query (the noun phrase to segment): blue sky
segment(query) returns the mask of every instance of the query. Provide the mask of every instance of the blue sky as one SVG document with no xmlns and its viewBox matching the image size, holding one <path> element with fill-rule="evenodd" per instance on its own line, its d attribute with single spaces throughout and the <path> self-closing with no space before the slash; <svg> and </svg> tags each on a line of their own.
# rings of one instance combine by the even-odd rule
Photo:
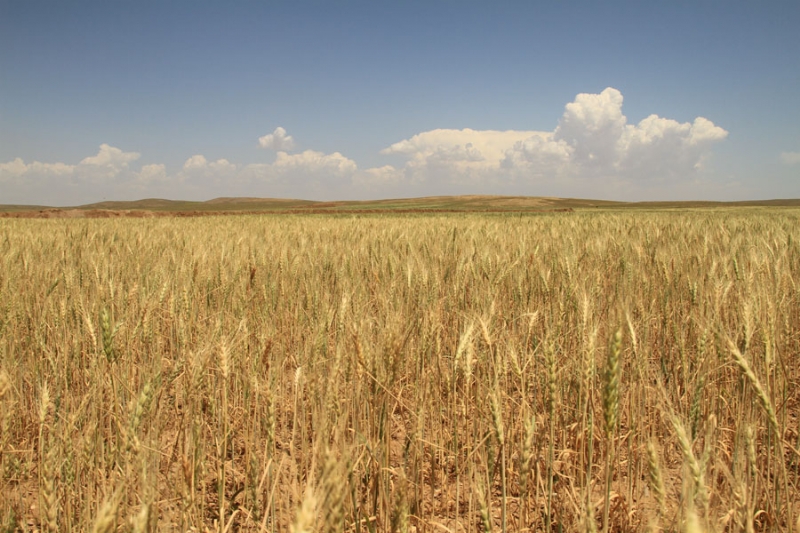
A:
<svg viewBox="0 0 800 533">
<path fill-rule="evenodd" d="M 744 199 L 800 197 L 800 2 L 435 2 L 49 2 L 0 0 L 0 203 L 72 205 L 107 199 L 169 198 L 202 200 L 222 196 L 291 197 L 313 199 L 358 199 L 453 194 L 514 194 L 637 200 L 678 199 Z"/>
</svg>

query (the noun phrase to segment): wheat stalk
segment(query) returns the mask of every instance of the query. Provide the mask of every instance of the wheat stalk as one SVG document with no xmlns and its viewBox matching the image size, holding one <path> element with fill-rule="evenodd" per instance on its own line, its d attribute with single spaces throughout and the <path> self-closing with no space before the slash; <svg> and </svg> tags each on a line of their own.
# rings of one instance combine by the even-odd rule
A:
<svg viewBox="0 0 800 533">
<path fill-rule="evenodd" d="M 748 362 L 735 344 L 728 338 L 729 350 L 735 362 L 740 369 L 742 373 L 750 383 L 759 401 L 766 413 L 770 425 L 778 438 L 781 438 L 779 427 L 773 404 L 766 391 L 760 381 L 751 368 Z"/>
<path fill-rule="evenodd" d="M 663 520 L 666 515 L 666 497 L 664 483 L 658 453 L 654 439 L 650 439 L 647 444 L 648 468 L 648 479 L 650 488 L 654 495 L 658 506 L 658 519 Z"/>
<path fill-rule="evenodd" d="M 502 494 L 501 513 L 502 531 L 506 532 L 506 503 L 507 497 L 506 466 L 505 433 L 502 416 L 500 401 L 498 397 L 498 390 L 499 386 L 495 380 L 495 388 L 490 395 L 490 402 L 492 414 L 493 425 L 501 459 L 501 474 Z"/>
<path fill-rule="evenodd" d="M 112 533 L 116 528 L 116 521 L 119 508 L 121 494 L 122 490 L 119 487 L 112 496 L 104 501 L 95 519 L 92 529 L 92 533 Z"/>
<path fill-rule="evenodd" d="M 619 328 L 612 337 L 607 356 L 605 372 L 605 380 L 603 392 L 603 410 L 604 416 L 607 448 L 606 461 L 606 484 L 604 508 L 604 533 L 608 533 L 610 527 L 609 516 L 611 493 L 612 473 L 615 447 L 614 436 L 616 430 L 619 407 L 619 388 L 620 358 L 622 339 L 622 332 Z"/>
<path fill-rule="evenodd" d="M 291 533 L 313 533 L 317 515 L 317 510 L 318 500 L 314 489 L 310 483 L 306 488 L 302 502 L 295 515 L 294 521 L 290 529 Z"/>
</svg>

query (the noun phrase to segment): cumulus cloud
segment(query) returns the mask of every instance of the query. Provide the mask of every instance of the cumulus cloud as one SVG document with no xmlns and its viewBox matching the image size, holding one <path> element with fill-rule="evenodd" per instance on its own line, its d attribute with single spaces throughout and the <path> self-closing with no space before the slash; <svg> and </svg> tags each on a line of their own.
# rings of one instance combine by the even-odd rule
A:
<svg viewBox="0 0 800 533">
<path fill-rule="evenodd" d="M 127 167 L 129 163 L 136 160 L 140 157 L 140 153 L 130 152 L 124 152 L 120 149 L 104 143 L 100 147 L 99 151 L 97 155 L 84 158 L 80 163 L 80 165 L 112 168 L 118 170 Z"/>
<path fill-rule="evenodd" d="M 48 198 L 59 198 L 59 192 L 70 191 L 71 196 L 81 201 L 81 190 L 92 199 L 102 190 L 104 195 L 116 192 L 123 196 L 140 194 L 143 187 L 180 196 L 203 197 L 228 194 L 234 189 L 246 195 L 249 187 L 259 190 L 260 185 L 271 184 L 284 191 L 293 185 L 304 183 L 320 190 L 330 186 L 340 186 L 358 172 L 357 163 L 338 152 L 330 153 L 308 150 L 295 154 L 278 151 L 274 162 L 240 165 L 223 158 L 212 160 L 201 154 L 196 154 L 186 159 L 177 171 L 170 173 L 165 165 L 160 163 L 145 164 L 138 170 L 130 168 L 130 164 L 140 158 L 140 153 L 128 152 L 103 143 L 95 155 L 84 157 L 78 164 L 32 162 L 28 163 L 19 158 L 0 164 L 0 184 L 6 185 L 0 199 L 0 203 L 28 198 L 35 202 L 44 197 L 41 191 L 47 191 Z M 83 189 L 76 185 L 92 186 Z M 305 194 L 314 193 L 310 188 Z"/>
<path fill-rule="evenodd" d="M 626 118 L 622 113 L 623 95 L 616 89 L 608 88 L 599 94 L 578 94 L 574 101 L 565 106 L 565 110 L 553 135 L 555 141 L 565 141 L 573 150 L 571 157 L 573 163 L 581 165 L 600 166 L 614 164 L 616 153 L 615 146 L 625 130 Z"/>
<path fill-rule="evenodd" d="M 438 129 L 417 134 L 409 139 L 398 142 L 381 151 L 385 155 L 399 154 L 408 158 L 405 168 L 407 178 L 412 181 L 421 182 L 427 180 L 431 174 L 436 174 L 448 181 L 463 181 L 467 176 L 478 177 L 487 177 L 497 170 L 509 147 L 530 137 L 538 134 L 534 131 L 505 131 L 461 129 Z"/>
<path fill-rule="evenodd" d="M 338 152 L 327 154 L 320 152 L 311 150 L 307 150 L 297 154 L 288 154 L 285 152 L 278 152 L 276 159 L 273 165 L 276 172 L 284 174 L 287 173 L 328 174 L 336 176 L 343 176 L 355 172 L 357 168 L 356 163 Z"/>
<path fill-rule="evenodd" d="M 70 165 L 63 163 L 44 163 L 36 161 L 26 164 L 22 158 L 17 158 L 9 162 L 0 164 L 0 182 L 6 182 L 17 181 L 23 178 L 30 177 L 36 177 L 43 178 L 50 177 L 69 176 L 73 175 L 75 170 L 75 165 Z"/>
<path fill-rule="evenodd" d="M 107 182 L 117 177 L 127 169 L 129 163 L 138 159 L 141 154 L 134 152 L 123 152 L 121 149 L 102 143 L 97 154 L 83 159 L 76 165 L 61 162 L 53 163 L 45 163 L 37 161 L 26 163 L 19 157 L 8 163 L 0 164 L 0 181 L 25 180 L 31 179 L 45 182 L 49 179 L 68 179 L 74 182 L 88 181 L 93 182 Z"/>
<path fill-rule="evenodd" d="M 391 165 L 385 165 L 385 166 L 366 169 L 358 172 L 353 175 L 352 180 L 354 184 L 371 187 L 392 186 L 402 184 L 405 180 L 405 175 L 403 171 L 398 169 Z"/>
<path fill-rule="evenodd" d="M 467 128 L 462 130 L 448 129 L 438 129 L 418 134 L 409 139 L 398 142 L 381 151 L 381 154 L 401 154 L 417 158 L 422 157 L 426 158 L 432 156 L 447 159 L 446 154 L 454 155 L 453 159 L 469 159 L 476 161 L 500 160 L 508 146 L 538 133 L 534 131 L 512 131 L 475 130 Z"/>
<path fill-rule="evenodd" d="M 273 162 L 265 163 L 237 164 L 225 159 L 211 160 L 200 154 L 189 157 L 171 180 L 173 189 L 182 197 L 207 198 L 218 196 L 294 196 L 304 198 L 329 198 L 331 191 L 336 191 L 346 184 L 357 170 L 357 163 L 337 152 L 327 153 L 308 150 L 295 154 L 278 151 Z"/>
<path fill-rule="evenodd" d="M 184 163 L 181 170 L 176 176 L 178 181 L 183 183 L 190 182 L 196 185 L 204 186 L 216 185 L 231 181 L 236 178 L 238 166 L 225 159 L 219 159 L 215 161 L 209 161 L 201 154 L 197 154 L 188 158 Z"/>
<path fill-rule="evenodd" d="M 200 169 L 205 168 L 208 164 L 207 159 L 203 155 L 194 155 L 185 161 L 183 168 L 184 171 L 190 171 L 196 169 Z"/>
<path fill-rule="evenodd" d="M 613 169 L 623 176 L 634 178 L 645 178 L 651 173 L 661 177 L 674 178 L 691 175 L 693 171 L 700 170 L 712 144 L 725 138 L 728 132 L 702 117 L 695 119 L 693 123 L 683 123 L 651 115 L 636 125 L 627 125 L 623 133 L 618 140 Z"/>
<path fill-rule="evenodd" d="M 287 134 L 286 130 L 282 127 L 277 127 L 273 132 L 273 133 L 265 135 L 259 138 L 259 144 L 262 148 L 277 151 L 286 151 L 294 149 L 294 140 L 292 136 Z"/>
<path fill-rule="evenodd" d="M 408 158 L 404 168 L 411 181 L 488 182 L 512 182 L 568 179 L 575 180 L 589 179 L 638 180 L 688 179 L 700 169 L 712 146 L 726 137 L 729 133 L 702 116 L 687 124 L 653 114 L 636 124 L 629 124 L 622 110 L 623 96 L 617 89 L 608 88 L 598 94 L 580 94 L 566 106 L 556 128 L 552 131 L 431 130 L 396 143 L 383 150 L 382 154 L 399 154 Z"/>
<path fill-rule="evenodd" d="M 554 139 L 566 141 L 574 150 L 571 161 L 576 167 L 576 171 L 589 177 L 604 176 L 614 176 L 626 179 L 672 178 L 686 177 L 694 171 L 699 169 L 712 144 L 725 138 L 728 132 L 702 117 L 698 117 L 691 123 L 682 123 L 652 114 L 635 125 L 627 123 L 627 119 L 622 112 L 623 97 L 619 90 L 608 88 L 599 94 L 579 94 L 574 101 L 567 105 L 558 126 L 554 132 Z"/>
<path fill-rule="evenodd" d="M 24 175 L 27 170 L 27 166 L 21 158 L 17 158 L 9 162 L 0 164 L 0 183 L 5 182 L 12 182 L 10 181 L 15 180 Z"/>
<path fill-rule="evenodd" d="M 283 151 L 279 151 L 274 162 L 239 165 L 224 159 L 210 161 L 201 154 L 193 155 L 186 160 L 176 176 L 176 181 L 199 190 L 205 187 L 209 190 L 216 188 L 219 194 L 227 194 L 225 187 L 239 188 L 266 184 L 283 185 L 302 182 L 333 183 L 342 178 L 348 178 L 358 170 L 355 162 L 337 152 L 330 154 L 309 150 L 296 154 L 289 154 Z"/>
<path fill-rule="evenodd" d="M 513 130 L 433 129 L 389 145 L 379 153 L 403 159 L 403 163 L 360 169 L 356 162 L 339 152 L 328 153 L 312 150 L 290 153 L 296 143 L 282 126 L 257 139 L 260 147 L 274 151 L 274 161 L 239 165 L 224 158 L 210 160 L 200 153 L 189 157 L 173 173 L 160 163 L 144 164 L 138 171 L 131 167 L 141 156 L 103 143 L 96 154 L 84 158 L 77 164 L 14 160 L 0 164 L 0 180 L 6 197 L 37 198 L 42 196 L 25 193 L 36 188 L 56 198 L 68 185 L 75 195 L 139 191 L 146 187 L 176 196 L 209 197 L 233 193 L 254 194 L 288 191 L 299 197 L 362 194 L 366 191 L 385 191 L 457 193 L 480 190 L 499 193 L 512 191 L 523 194 L 555 194 L 620 196 L 620 191 L 700 190 L 703 166 L 715 144 L 727 138 L 728 132 L 702 116 L 690 122 L 681 122 L 653 114 L 636 123 L 630 123 L 623 112 L 623 97 L 619 90 L 610 87 L 597 94 L 580 94 L 565 106 L 561 118 L 551 131 Z M 788 165 L 800 164 L 800 152 L 783 152 L 780 157 Z"/>
<path fill-rule="evenodd" d="M 78 179 L 97 183 L 108 182 L 114 180 L 127 170 L 129 163 L 138 160 L 141 154 L 134 152 L 124 152 L 120 149 L 106 144 L 102 144 L 97 155 L 84 158 L 76 168 L 74 174 Z"/>
<path fill-rule="evenodd" d="M 149 164 L 143 166 L 140 171 L 136 175 L 136 180 L 142 185 L 147 185 L 166 182 L 168 178 L 165 164 Z"/>
<path fill-rule="evenodd" d="M 782 152 L 780 156 L 781 160 L 784 164 L 791 165 L 800 164 L 800 152 Z"/>
<path fill-rule="evenodd" d="M 241 182 L 248 183 L 266 183 L 275 181 L 276 175 L 272 164 L 263 163 L 244 165 L 238 172 L 237 177 Z"/>
<path fill-rule="evenodd" d="M 558 177 L 568 170 L 575 151 L 574 147 L 563 140 L 556 140 L 553 135 L 543 132 L 538 132 L 522 141 L 518 141 L 506 151 L 500 164 L 503 170 L 522 172 L 537 178 Z"/>
<path fill-rule="evenodd" d="M 183 166 L 183 172 L 190 173 L 200 171 L 205 171 L 209 170 L 216 174 L 221 174 L 233 172 L 236 170 L 236 165 L 230 162 L 226 159 L 220 159 L 210 162 L 202 155 L 198 154 L 199 155 L 194 155 L 187 159 Z"/>
</svg>

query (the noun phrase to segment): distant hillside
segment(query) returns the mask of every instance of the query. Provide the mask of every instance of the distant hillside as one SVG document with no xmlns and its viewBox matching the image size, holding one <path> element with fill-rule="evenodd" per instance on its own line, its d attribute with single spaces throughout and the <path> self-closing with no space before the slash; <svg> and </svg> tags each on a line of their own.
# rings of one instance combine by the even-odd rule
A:
<svg viewBox="0 0 800 533">
<path fill-rule="evenodd" d="M 186 216 L 211 214 L 271 212 L 278 213 L 302 213 L 431 212 L 528 212 L 598 208 L 627 209 L 631 208 L 651 209 L 698 208 L 748 206 L 777 207 L 800 207 L 800 199 L 784 199 L 730 202 L 695 201 L 677 202 L 621 202 L 600 200 L 546 197 L 465 195 L 359 201 L 332 201 L 328 202 L 291 199 L 237 197 L 222 197 L 202 202 L 169 200 L 152 198 L 133 201 L 108 201 L 66 208 L 57 208 L 42 206 L 0 205 L 0 212 L 7 216 L 45 217 L 50 218 L 71 217 L 150 216 L 160 216 L 172 214 Z"/>
<path fill-rule="evenodd" d="M 735 207 L 739 206 L 744 207 L 748 206 L 753 207 L 800 207 L 800 199 L 773 199 L 769 200 L 761 200 L 726 202 L 704 201 L 661 202 L 646 202 L 620 203 L 619 206 L 655 208 L 688 208 L 711 207 Z"/>
<path fill-rule="evenodd" d="M 134 201 L 108 201 L 77 206 L 77 209 L 143 210 L 154 211 L 216 211 L 267 210 L 284 209 L 316 203 L 310 201 L 286 199 L 255 198 L 245 197 L 241 198 L 223 197 L 202 202 L 198 201 L 182 201 L 158 199 L 146 199 Z"/>
<path fill-rule="evenodd" d="M 18 205 L 10 204 L 6 205 L 0 204 L 0 212 L 18 212 L 33 211 L 47 209 L 49 208 L 45 206 L 31 205 Z"/>
</svg>

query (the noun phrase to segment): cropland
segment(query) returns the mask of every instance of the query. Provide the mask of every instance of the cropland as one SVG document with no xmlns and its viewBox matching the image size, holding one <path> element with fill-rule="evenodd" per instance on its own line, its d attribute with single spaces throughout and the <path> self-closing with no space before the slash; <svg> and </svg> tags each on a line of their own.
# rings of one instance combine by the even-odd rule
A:
<svg viewBox="0 0 800 533">
<path fill-rule="evenodd" d="M 356 204 L 234 202 L 113 204 L 76 207 L 72 216 L 0 217 L 0 531 L 232 531 L 263 532 L 682 531 L 735 532 L 800 530 L 800 212 L 790 201 L 775 205 L 675 204 L 622 205 L 614 202 L 522 200 L 475 197 L 472 206 L 448 198 Z M 46 213 L 49 208 L 6 207 L 5 214 Z M 204 212 L 205 216 L 160 216 L 161 212 Z M 92 218 L 89 210 L 128 214 Z"/>
</svg>

